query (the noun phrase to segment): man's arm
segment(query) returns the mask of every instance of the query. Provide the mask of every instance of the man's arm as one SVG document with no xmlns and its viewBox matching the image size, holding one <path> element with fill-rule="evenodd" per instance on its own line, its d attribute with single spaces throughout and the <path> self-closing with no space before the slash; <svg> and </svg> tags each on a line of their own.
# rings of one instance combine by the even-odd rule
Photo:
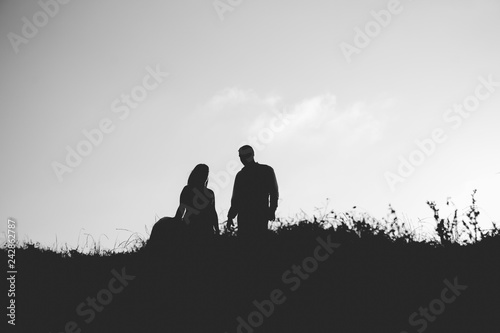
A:
<svg viewBox="0 0 500 333">
<path fill-rule="evenodd" d="M 238 173 L 235 178 L 232 195 L 231 202 L 231 206 L 228 212 L 227 216 L 229 220 L 231 220 L 235 218 L 239 211 L 240 201 L 240 190 L 239 177 L 239 173 Z"/>
<path fill-rule="evenodd" d="M 233 191 L 231 201 L 231 206 L 229 210 L 227 215 L 228 219 L 227 224 L 227 228 L 231 229 L 233 226 L 233 220 L 239 212 L 240 200 L 240 190 L 239 177 L 239 173 L 235 176 L 235 181 L 233 187 Z"/>
<path fill-rule="evenodd" d="M 273 221 L 274 219 L 274 214 L 276 210 L 278 205 L 279 193 L 278 185 L 275 173 L 273 168 L 271 166 L 270 168 L 270 179 L 269 183 L 270 187 L 269 189 L 270 201 L 270 209 L 272 216 L 271 216 Z"/>
</svg>

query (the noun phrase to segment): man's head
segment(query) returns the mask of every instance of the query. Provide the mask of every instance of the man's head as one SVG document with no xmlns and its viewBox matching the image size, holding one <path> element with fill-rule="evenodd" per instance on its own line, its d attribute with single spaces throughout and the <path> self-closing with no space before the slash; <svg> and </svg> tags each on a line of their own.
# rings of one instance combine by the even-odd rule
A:
<svg viewBox="0 0 500 333">
<path fill-rule="evenodd" d="M 245 166 L 251 164 L 251 163 L 255 163 L 254 158 L 254 151 L 252 147 L 248 145 L 245 145 L 238 149 L 240 160 Z"/>
</svg>

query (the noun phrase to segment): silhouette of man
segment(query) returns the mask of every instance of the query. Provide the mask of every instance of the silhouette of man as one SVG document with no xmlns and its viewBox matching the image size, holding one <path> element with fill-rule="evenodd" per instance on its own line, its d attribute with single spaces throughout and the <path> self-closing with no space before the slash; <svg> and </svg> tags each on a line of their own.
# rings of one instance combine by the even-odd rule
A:
<svg viewBox="0 0 500 333">
<path fill-rule="evenodd" d="M 269 220 L 274 220 L 279 197 L 277 180 L 273 168 L 269 166 L 257 163 L 254 159 L 254 151 L 251 146 L 245 145 L 238 150 L 240 159 L 244 166 L 236 175 L 231 202 L 231 207 L 228 213 L 228 220 L 227 224 L 228 228 L 232 228 L 233 224 L 233 219 L 238 215 L 238 234 L 244 236 L 264 233 L 267 229 Z"/>
</svg>

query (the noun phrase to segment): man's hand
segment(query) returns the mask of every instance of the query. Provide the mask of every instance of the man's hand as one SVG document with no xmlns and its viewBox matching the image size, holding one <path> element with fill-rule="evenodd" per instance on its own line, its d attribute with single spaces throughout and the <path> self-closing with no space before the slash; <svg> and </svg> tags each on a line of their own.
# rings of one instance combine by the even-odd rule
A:
<svg viewBox="0 0 500 333">
<path fill-rule="evenodd" d="M 229 230 L 233 229 L 234 225 L 233 223 L 233 219 L 229 218 L 228 217 L 227 224 L 227 229 Z"/>
</svg>

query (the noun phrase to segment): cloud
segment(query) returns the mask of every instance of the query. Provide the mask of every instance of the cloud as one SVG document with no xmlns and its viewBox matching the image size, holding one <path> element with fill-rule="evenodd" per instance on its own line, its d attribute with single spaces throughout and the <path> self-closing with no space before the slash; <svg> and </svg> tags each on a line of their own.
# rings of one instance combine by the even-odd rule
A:
<svg viewBox="0 0 500 333">
<path fill-rule="evenodd" d="M 292 111 L 295 117 L 290 129 L 287 133 L 288 137 L 296 141 L 322 143 L 331 146 L 345 147 L 357 144 L 365 144 L 370 145 L 376 143 L 382 136 L 384 124 L 383 120 L 378 118 L 378 114 L 380 110 L 387 106 L 387 103 L 380 103 L 369 105 L 365 103 L 359 102 L 349 107 L 342 109 L 338 107 L 336 96 L 330 93 L 326 93 L 305 100 L 293 106 Z"/>
<path fill-rule="evenodd" d="M 223 109 L 229 107 L 247 102 L 257 97 L 255 93 L 250 90 L 247 91 L 241 90 L 235 87 L 229 87 L 220 91 L 215 95 L 211 99 L 207 104 L 208 108 L 214 111 L 218 111 Z"/>
<path fill-rule="evenodd" d="M 193 116 L 199 119 L 204 119 L 203 123 L 210 122 L 212 127 L 224 129 L 227 133 L 231 133 L 243 138 L 256 133 L 262 128 L 269 126 L 270 118 L 274 116 L 273 112 L 278 109 L 277 105 L 281 103 L 281 97 L 274 95 L 269 95 L 262 97 L 252 90 L 245 90 L 234 87 L 229 87 L 219 91 L 205 104 L 199 107 Z"/>
<path fill-rule="evenodd" d="M 274 121 L 278 114 L 290 115 L 284 129 L 274 134 L 271 145 L 290 145 L 299 150 L 324 149 L 340 151 L 360 145 L 369 146 L 380 140 L 383 134 L 384 121 L 381 117 L 383 111 L 392 105 L 386 100 L 376 103 L 368 104 L 361 102 L 356 103 L 348 107 L 339 108 L 336 96 L 330 92 L 316 95 L 293 104 L 287 104 L 283 97 L 275 95 L 259 96 L 254 90 L 245 90 L 234 87 L 228 87 L 218 92 L 204 105 L 200 106 L 192 116 L 201 127 L 206 127 L 209 123 L 212 132 L 222 132 L 235 140 L 244 140 L 249 137 L 258 135 L 265 129 L 271 128 Z"/>
<path fill-rule="evenodd" d="M 216 93 L 207 103 L 204 108 L 214 114 L 220 114 L 229 111 L 233 113 L 235 108 L 238 109 L 242 107 L 246 107 L 245 110 L 250 110 L 249 106 L 257 109 L 273 107 L 280 99 L 278 96 L 271 95 L 263 98 L 252 90 L 245 90 L 234 87 L 227 87 Z"/>
</svg>

